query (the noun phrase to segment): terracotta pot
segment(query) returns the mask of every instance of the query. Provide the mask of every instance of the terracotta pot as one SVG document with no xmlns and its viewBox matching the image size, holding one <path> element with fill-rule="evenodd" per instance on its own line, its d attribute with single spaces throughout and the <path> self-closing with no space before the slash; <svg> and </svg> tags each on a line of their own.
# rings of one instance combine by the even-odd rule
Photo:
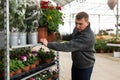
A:
<svg viewBox="0 0 120 80">
<path fill-rule="evenodd" d="M 51 62 L 51 59 L 45 59 L 44 62 L 49 63 Z"/>
<path fill-rule="evenodd" d="M 32 69 L 36 67 L 36 64 L 31 64 L 30 67 Z"/>
<path fill-rule="evenodd" d="M 13 77 L 15 73 L 16 72 L 12 71 L 10 73 L 10 77 Z"/>
<path fill-rule="evenodd" d="M 51 76 L 50 78 L 46 79 L 48 80 L 52 80 Z"/>
<path fill-rule="evenodd" d="M 53 42 L 55 39 L 55 33 L 50 33 L 52 34 L 49 34 L 47 38 L 48 42 Z"/>
<path fill-rule="evenodd" d="M 41 38 L 46 38 L 47 40 L 47 34 L 48 36 L 47 29 L 46 27 L 40 27 L 42 28 L 38 28 L 38 41 L 39 43 Z"/>
<path fill-rule="evenodd" d="M 53 77 L 53 78 L 57 79 L 55 78 L 58 78 L 58 74 L 54 74 Z"/>
<path fill-rule="evenodd" d="M 23 70 L 24 71 L 26 72 L 30 70 L 30 66 L 25 66 Z"/>
<path fill-rule="evenodd" d="M 34 62 L 36 63 L 35 64 L 38 66 L 40 61 L 38 60 Z"/>
<path fill-rule="evenodd" d="M 18 74 L 22 73 L 22 69 L 18 69 L 14 72 L 17 74 Z"/>
</svg>

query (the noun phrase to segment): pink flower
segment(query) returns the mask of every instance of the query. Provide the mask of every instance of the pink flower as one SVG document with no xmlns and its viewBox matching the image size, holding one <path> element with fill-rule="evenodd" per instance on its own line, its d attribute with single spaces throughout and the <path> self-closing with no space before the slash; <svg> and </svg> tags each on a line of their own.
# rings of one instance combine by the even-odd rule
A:
<svg viewBox="0 0 120 80">
<path fill-rule="evenodd" d="M 25 61 L 27 61 L 27 57 L 25 56 L 20 56 L 20 60 Z"/>
</svg>

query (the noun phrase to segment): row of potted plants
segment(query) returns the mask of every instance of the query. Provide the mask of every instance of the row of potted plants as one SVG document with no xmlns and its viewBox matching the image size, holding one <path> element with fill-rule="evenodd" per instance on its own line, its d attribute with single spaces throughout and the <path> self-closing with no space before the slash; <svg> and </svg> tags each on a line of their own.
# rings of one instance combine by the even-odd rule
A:
<svg viewBox="0 0 120 80">
<path fill-rule="evenodd" d="M 37 44 L 39 42 L 40 38 L 47 38 L 49 42 L 55 40 L 54 33 L 54 32 L 58 31 L 59 25 L 60 24 L 64 25 L 63 24 L 63 13 L 61 12 L 61 8 L 62 9 L 60 5 L 53 5 L 50 1 L 46 1 L 40 0 L 42 1 L 26 0 L 10 0 L 10 13 L 9 17 L 10 21 L 10 45 L 13 46 L 20 45 L 33 44 Z M 3 15 L 4 5 L 2 3 L 5 1 L 1 1 L 0 10 L 0 18 L 1 22 L 0 25 L 0 30 L 2 30 L 4 29 L 3 20 Z M 4 36 L 4 32 L 0 33 L 2 36 L 2 37 Z M 4 39 L 3 37 L 2 43 L 4 43 Z M 44 28 L 46 29 L 43 29 Z"/>
<path fill-rule="evenodd" d="M 49 70 L 43 71 L 43 72 L 39 74 L 34 76 L 34 77 L 29 78 L 28 80 L 54 80 L 58 79 L 58 74 L 59 74 L 57 69 L 55 70 Z"/>
<path fill-rule="evenodd" d="M 54 60 L 55 56 L 55 53 L 52 51 L 51 50 L 46 52 L 43 48 L 42 49 L 41 47 L 39 51 L 31 51 L 31 49 L 29 48 L 24 48 L 20 49 L 15 49 L 11 51 L 10 52 L 10 71 L 11 75 L 10 73 L 11 78 L 14 74 L 19 74 L 24 71 L 27 72 L 25 71 L 29 71 L 29 70 L 34 68 L 39 65 L 43 64 L 47 62 L 48 63 L 48 61 L 46 61 L 46 59 L 50 59 L 49 63 L 50 62 Z M 0 72 L 4 74 L 4 60 L 3 62 L 4 58 L 2 58 L 0 62 Z"/>
<path fill-rule="evenodd" d="M 46 35 L 45 39 L 46 38 L 49 39 L 52 37 L 46 37 L 51 33 L 54 37 L 54 32 L 58 31 L 59 25 L 59 24 L 63 24 L 64 23 L 63 20 L 63 13 L 61 11 L 61 6 L 59 5 L 55 6 L 49 1 L 45 1 L 41 0 L 39 3 L 39 1 L 27 0 L 10 0 L 10 36 L 12 36 L 14 37 L 10 37 L 10 42 L 11 44 L 9 45 L 25 45 L 27 42 L 31 44 L 32 43 L 37 44 L 37 42 L 41 42 L 39 40 L 41 37 L 42 39 L 44 35 Z M 40 29 L 44 27 L 46 30 L 44 31 L 47 31 L 46 34 L 44 34 L 42 35 L 41 33 L 43 29 L 42 30 Z M 35 35 L 34 36 L 34 37 L 31 36 Z M 14 41 L 14 42 L 11 41 L 15 40 Z M 15 37 L 13 36 L 16 35 Z M 26 33 L 27 32 L 29 33 Z M 27 35 L 29 36 L 26 36 Z M 27 39 L 29 40 L 26 40 Z"/>
<path fill-rule="evenodd" d="M 96 53 L 109 53 L 113 52 L 116 47 L 111 46 L 107 46 L 107 42 L 108 44 L 110 40 L 111 42 L 111 39 L 96 39 L 95 47 Z"/>
<path fill-rule="evenodd" d="M 37 44 L 37 28 L 38 26 L 36 20 L 38 19 L 38 15 L 41 15 L 39 14 L 40 12 L 39 8 L 38 10 L 38 5 L 35 1 L 31 0 L 10 0 L 10 17 L 9 15 L 10 19 L 10 44 L 11 46 L 15 45 L 14 46 L 22 44 L 20 45 L 26 45 L 26 43 L 33 44 Z M 35 35 L 34 36 L 34 37 L 31 36 Z M 14 41 L 14 42 L 11 41 L 15 40 Z M 25 33 L 28 32 L 30 33 Z"/>
<path fill-rule="evenodd" d="M 40 1 L 26 0 L 20 0 L 22 1 L 16 0 L 10 0 L 10 26 L 11 24 L 10 29 L 12 31 L 16 31 L 12 28 L 15 28 L 19 30 L 17 31 L 24 32 L 27 30 L 25 29 L 29 30 L 31 32 L 37 31 L 35 30 L 39 27 L 47 27 L 49 30 L 49 32 L 54 32 L 58 30 L 58 28 L 59 24 L 63 24 L 64 23 L 63 20 L 63 13 L 61 12 L 61 8 L 62 9 L 60 5 L 56 5 L 56 6 L 51 3 L 53 2 L 49 1 L 42 0 L 39 2 Z M 28 26 L 28 29 L 27 28 Z"/>
</svg>

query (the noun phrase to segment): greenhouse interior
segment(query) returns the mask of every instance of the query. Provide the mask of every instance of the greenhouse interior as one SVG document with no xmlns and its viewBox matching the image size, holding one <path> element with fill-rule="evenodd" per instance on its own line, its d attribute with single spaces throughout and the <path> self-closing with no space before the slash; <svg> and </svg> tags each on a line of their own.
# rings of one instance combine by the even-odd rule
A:
<svg viewBox="0 0 120 80">
<path fill-rule="evenodd" d="M 0 80 L 120 80 L 120 34 L 120 1 L 118 0 L 0 0 Z"/>
</svg>

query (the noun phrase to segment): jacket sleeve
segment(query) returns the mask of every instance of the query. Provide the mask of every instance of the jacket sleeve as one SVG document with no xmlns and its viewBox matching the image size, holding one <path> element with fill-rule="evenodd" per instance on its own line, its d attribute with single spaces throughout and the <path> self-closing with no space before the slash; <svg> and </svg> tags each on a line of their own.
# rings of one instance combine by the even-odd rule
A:
<svg viewBox="0 0 120 80">
<path fill-rule="evenodd" d="M 66 42 L 63 43 L 53 42 L 48 43 L 47 47 L 54 50 L 68 52 L 70 52 L 79 51 L 77 50 L 82 51 L 89 51 L 91 47 L 92 45 L 93 47 L 93 41 L 89 42 L 91 41 L 84 40 L 84 41 L 80 39 L 73 39 L 73 40 Z"/>
<path fill-rule="evenodd" d="M 72 34 L 67 34 L 69 35 L 62 35 L 62 40 L 70 41 L 72 38 Z"/>
</svg>

